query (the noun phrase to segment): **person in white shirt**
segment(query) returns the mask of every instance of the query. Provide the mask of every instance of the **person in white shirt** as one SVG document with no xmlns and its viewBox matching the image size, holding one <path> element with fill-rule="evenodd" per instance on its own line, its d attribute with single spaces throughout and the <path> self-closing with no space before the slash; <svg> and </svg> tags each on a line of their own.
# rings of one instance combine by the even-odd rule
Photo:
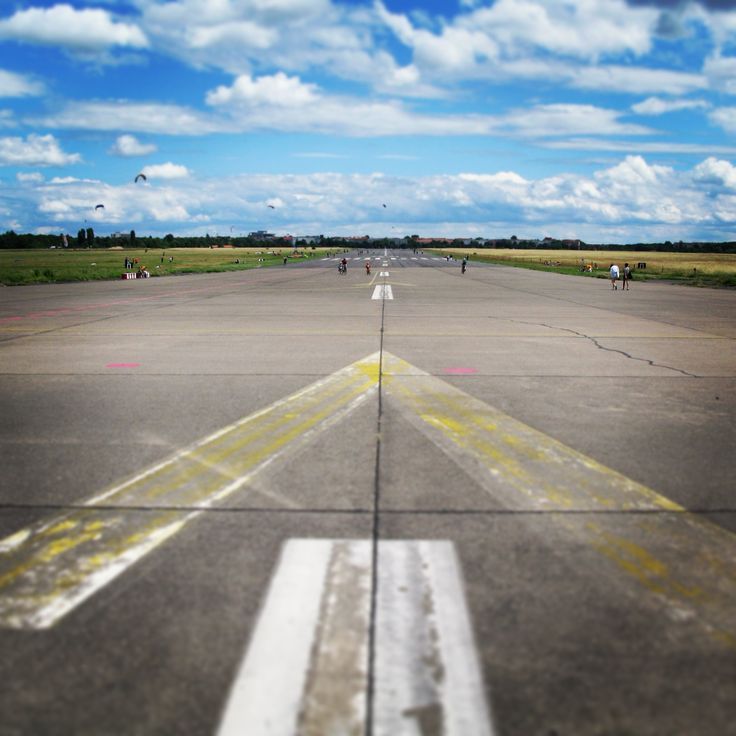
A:
<svg viewBox="0 0 736 736">
<path fill-rule="evenodd" d="M 617 281 L 619 277 L 619 267 L 615 264 L 611 264 L 609 274 L 610 272 L 610 277 L 611 281 L 612 289 L 617 289 Z"/>
</svg>

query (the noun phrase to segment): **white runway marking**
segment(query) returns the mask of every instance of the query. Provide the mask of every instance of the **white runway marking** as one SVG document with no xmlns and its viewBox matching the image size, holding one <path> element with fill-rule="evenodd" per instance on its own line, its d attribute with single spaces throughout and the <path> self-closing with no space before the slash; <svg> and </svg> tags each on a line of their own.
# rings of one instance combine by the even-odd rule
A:
<svg viewBox="0 0 736 736">
<path fill-rule="evenodd" d="M 390 274 L 389 273 L 388 271 L 381 271 L 380 273 L 380 277 L 384 277 L 388 278 Z"/>
<path fill-rule="evenodd" d="M 372 563 L 370 540 L 291 540 L 285 545 L 245 658 L 234 684 L 220 724 L 219 735 L 285 736 L 295 734 L 361 734 L 366 716 Z M 378 550 L 378 594 L 375 626 L 374 733 L 383 735 L 433 733 L 449 736 L 490 736 L 492 729 L 469 614 L 466 607 L 459 563 L 451 541 L 381 541 Z"/>
<path fill-rule="evenodd" d="M 393 296 L 392 289 L 391 285 L 385 284 L 376 284 L 372 297 L 373 300 L 393 300 Z"/>
</svg>

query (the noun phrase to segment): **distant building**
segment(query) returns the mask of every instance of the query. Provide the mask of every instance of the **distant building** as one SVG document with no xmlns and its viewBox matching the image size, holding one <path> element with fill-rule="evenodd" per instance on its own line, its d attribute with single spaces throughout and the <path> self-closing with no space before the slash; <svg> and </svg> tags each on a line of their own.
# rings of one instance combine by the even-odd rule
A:
<svg viewBox="0 0 736 736">
<path fill-rule="evenodd" d="M 267 231 L 263 230 L 258 231 L 250 232 L 247 237 L 254 240 L 271 240 L 276 239 L 276 235 Z"/>
</svg>

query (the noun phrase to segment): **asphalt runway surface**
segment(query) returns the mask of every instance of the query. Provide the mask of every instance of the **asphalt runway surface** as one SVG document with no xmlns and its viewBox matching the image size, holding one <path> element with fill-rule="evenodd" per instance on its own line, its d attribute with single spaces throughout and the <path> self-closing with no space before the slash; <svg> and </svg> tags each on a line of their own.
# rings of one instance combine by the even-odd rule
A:
<svg viewBox="0 0 736 736">
<path fill-rule="evenodd" d="M 627 293 L 599 280 L 470 263 L 462 276 L 459 263 L 409 251 L 352 253 L 344 276 L 334 258 L 236 273 L 0 289 L 0 734 L 485 734 L 559 736 L 566 734 L 736 734 L 736 292 L 635 281 Z"/>
</svg>

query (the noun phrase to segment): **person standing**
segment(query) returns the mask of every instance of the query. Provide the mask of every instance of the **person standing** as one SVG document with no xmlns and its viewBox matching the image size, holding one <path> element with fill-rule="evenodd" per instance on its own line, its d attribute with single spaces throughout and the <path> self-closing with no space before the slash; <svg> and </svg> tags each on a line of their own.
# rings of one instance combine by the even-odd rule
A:
<svg viewBox="0 0 736 736">
<path fill-rule="evenodd" d="M 631 270 L 628 263 L 625 263 L 622 274 L 622 290 L 629 290 L 629 284 L 631 280 Z"/>
<path fill-rule="evenodd" d="M 617 264 L 611 264 L 609 272 L 610 277 L 611 281 L 612 289 L 615 290 L 617 289 L 617 281 L 619 277 L 619 268 Z"/>
</svg>

